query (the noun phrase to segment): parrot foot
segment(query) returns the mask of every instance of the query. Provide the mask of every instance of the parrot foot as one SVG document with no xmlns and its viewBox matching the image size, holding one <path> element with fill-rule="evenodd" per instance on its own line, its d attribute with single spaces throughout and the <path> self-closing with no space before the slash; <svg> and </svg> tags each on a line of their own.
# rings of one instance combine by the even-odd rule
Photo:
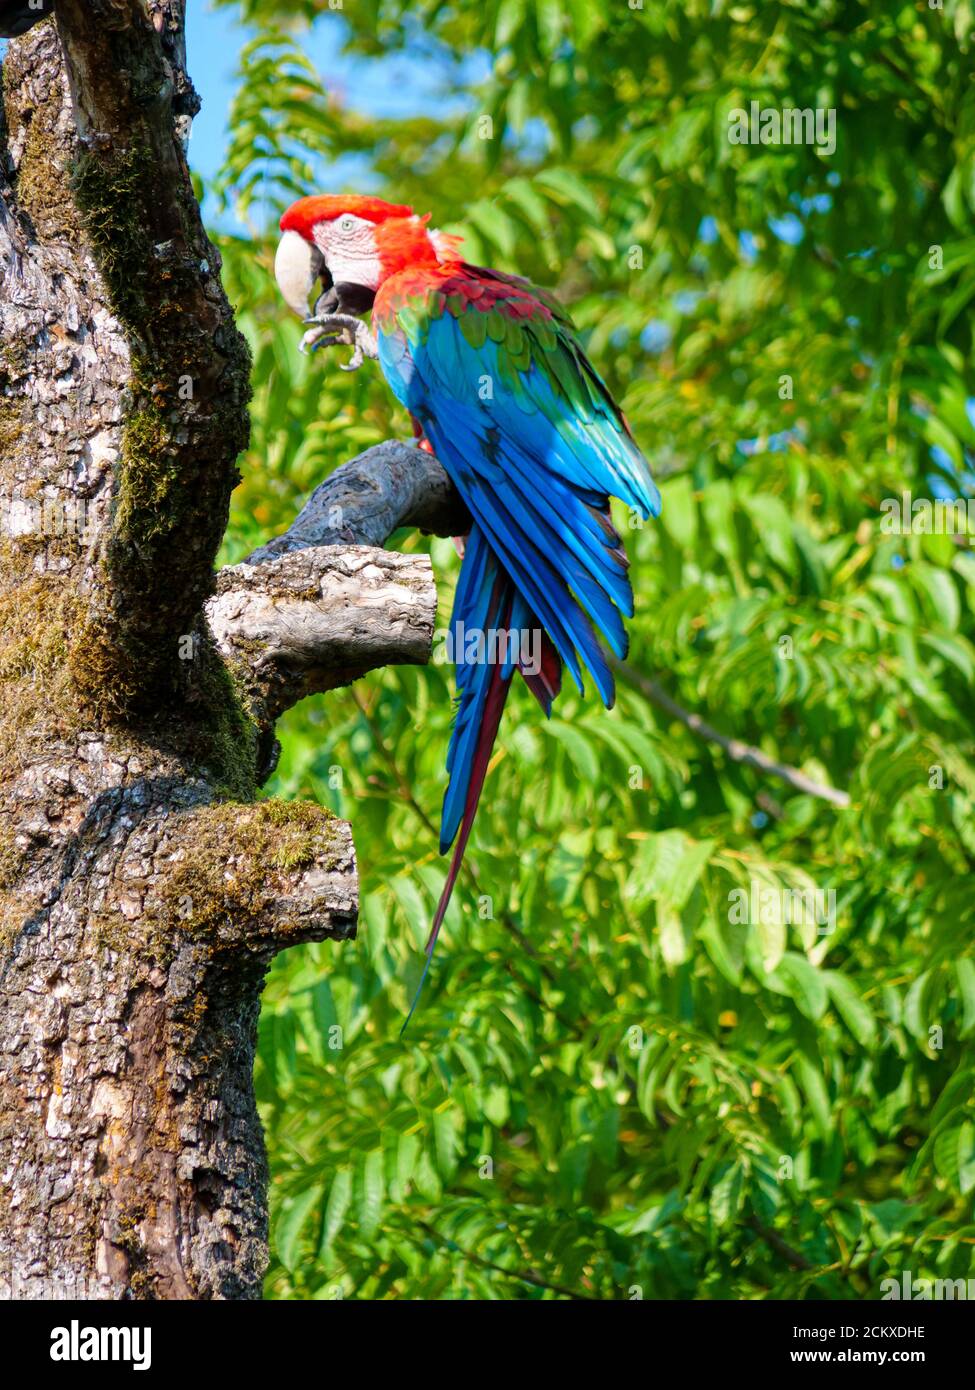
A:
<svg viewBox="0 0 975 1390">
<path fill-rule="evenodd" d="M 300 347 L 302 352 L 314 351 L 321 347 L 345 344 L 353 347 L 353 354 L 348 364 L 340 364 L 343 371 L 353 371 L 361 367 L 365 358 L 378 359 L 378 348 L 375 337 L 364 322 L 352 315 L 342 314 L 326 314 L 305 319 L 305 323 L 313 325 L 301 340 Z"/>
</svg>

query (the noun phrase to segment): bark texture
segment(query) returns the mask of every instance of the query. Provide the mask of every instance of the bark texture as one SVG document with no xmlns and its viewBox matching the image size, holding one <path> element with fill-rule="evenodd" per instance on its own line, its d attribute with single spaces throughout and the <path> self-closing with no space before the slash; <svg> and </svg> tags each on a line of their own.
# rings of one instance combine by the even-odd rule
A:
<svg viewBox="0 0 975 1390">
<path fill-rule="evenodd" d="M 436 593 L 428 556 L 390 553 L 378 548 L 400 526 L 413 526 L 441 536 L 467 533 L 470 517 L 438 462 L 426 450 L 398 441 L 386 441 L 339 467 L 318 487 L 288 530 L 251 554 L 244 563 L 219 572 L 216 595 L 206 604 L 206 618 L 221 657 L 234 672 L 248 711 L 259 731 L 261 769 L 268 772 L 274 761 L 273 726 L 279 714 L 305 696 L 344 685 L 379 665 L 426 662 L 430 653 L 436 610 Z"/>
<path fill-rule="evenodd" d="M 452 530 L 459 511 L 433 461 L 405 444 L 345 470 L 338 513 L 310 505 L 291 533 L 215 579 L 213 569 L 247 428 L 249 358 L 220 285 L 218 259 L 201 226 L 182 147 L 198 103 L 183 68 L 183 0 L 58 0 L 56 13 L 13 42 L 3 65 L 0 179 L 0 1298 L 259 1298 L 266 1255 L 265 1157 L 251 1081 L 260 985 L 274 952 L 292 943 L 354 934 L 357 904 L 351 831 L 318 806 L 254 799 L 273 760 L 273 720 L 286 705 L 385 662 L 427 660 L 435 610 L 428 563 L 376 549 L 404 521 Z"/>
</svg>

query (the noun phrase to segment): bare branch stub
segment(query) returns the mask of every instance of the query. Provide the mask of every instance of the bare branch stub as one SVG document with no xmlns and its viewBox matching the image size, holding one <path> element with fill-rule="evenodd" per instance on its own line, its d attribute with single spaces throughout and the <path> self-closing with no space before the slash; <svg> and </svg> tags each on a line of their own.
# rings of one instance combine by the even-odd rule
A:
<svg viewBox="0 0 975 1390">
<path fill-rule="evenodd" d="M 430 562 L 426 555 L 393 553 L 380 548 L 396 529 L 410 525 L 442 536 L 466 532 L 470 520 L 445 471 L 429 452 L 399 441 L 386 441 L 340 466 L 318 487 L 287 531 L 252 553 L 244 563 L 226 568 L 217 575 L 217 594 L 206 604 L 206 617 L 218 651 L 233 672 L 253 718 L 267 739 L 278 715 L 303 697 L 347 684 L 371 669 L 390 664 L 423 664 L 429 659 L 436 615 L 436 593 Z"/>
<path fill-rule="evenodd" d="M 436 592 L 429 560 L 425 555 L 406 555 L 365 546 L 317 546 L 284 553 L 260 564 L 248 563 L 225 568 L 218 574 L 216 595 L 206 605 L 206 616 L 218 650 L 244 687 L 251 714 L 262 728 L 270 726 L 283 711 L 307 695 L 346 685 L 369 670 L 392 664 L 423 664 L 429 659 L 436 611 Z"/>
</svg>

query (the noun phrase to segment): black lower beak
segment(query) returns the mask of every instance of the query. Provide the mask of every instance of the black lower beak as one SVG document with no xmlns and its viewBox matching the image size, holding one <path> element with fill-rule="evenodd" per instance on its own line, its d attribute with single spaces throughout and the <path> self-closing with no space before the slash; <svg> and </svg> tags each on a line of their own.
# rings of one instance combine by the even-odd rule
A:
<svg viewBox="0 0 975 1390">
<path fill-rule="evenodd" d="M 333 284 L 327 270 L 322 274 L 322 281 L 325 288 L 315 305 L 314 314 L 318 318 L 327 314 L 342 313 L 359 316 L 372 309 L 375 297 L 375 291 L 361 284 L 345 283 Z"/>
</svg>

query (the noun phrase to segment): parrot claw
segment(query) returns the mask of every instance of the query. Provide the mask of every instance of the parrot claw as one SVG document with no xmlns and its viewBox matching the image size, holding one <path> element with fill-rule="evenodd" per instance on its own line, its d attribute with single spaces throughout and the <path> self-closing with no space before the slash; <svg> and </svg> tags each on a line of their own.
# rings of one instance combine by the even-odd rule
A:
<svg viewBox="0 0 975 1390">
<path fill-rule="evenodd" d="M 300 348 L 302 352 L 314 351 L 318 348 L 342 344 L 353 346 L 354 352 L 348 364 L 340 364 L 342 370 L 347 371 L 359 370 L 365 358 L 375 359 L 379 356 L 375 337 L 364 322 L 352 315 L 340 314 L 324 314 L 306 319 L 304 323 L 312 325 L 302 338 Z"/>
<path fill-rule="evenodd" d="M 316 328 L 305 333 L 299 343 L 299 351 L 304 354 L 315 352 L 318 348 L 331 346 L 339 344 L 347 340 L 340 337 L 327 334 L 321 329 Z"/>
</svg>

